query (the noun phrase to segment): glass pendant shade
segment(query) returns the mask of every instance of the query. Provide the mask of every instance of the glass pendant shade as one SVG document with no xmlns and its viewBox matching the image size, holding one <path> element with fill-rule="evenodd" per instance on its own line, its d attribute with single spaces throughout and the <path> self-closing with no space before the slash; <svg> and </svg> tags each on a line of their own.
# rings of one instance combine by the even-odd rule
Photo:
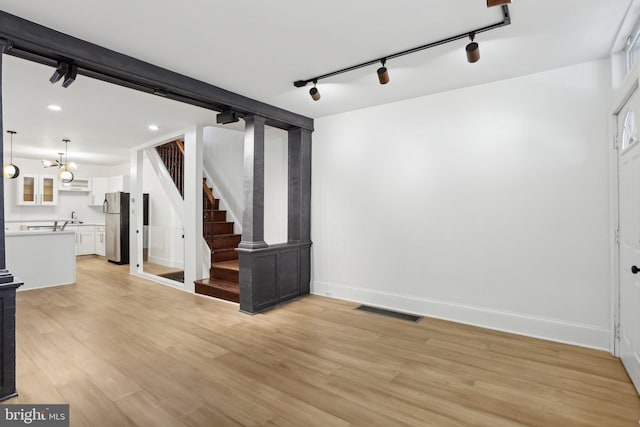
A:
<svg viewBox="0 0 640 427">
<path fill-rule="evenodd" d="M 61 167 L 58 173 L 58 179 L 64 184 L 70 183 L 74 180 L 74 175 L 66 166 L 62 166 L 64 167 Z"/>
<path fill-rule="evenodd" d="M 5 178 L 13 179 L 18 177 L 19 175 L 19 167 L 11 163 L 5 165 L 3 170 L 3 174 Z"/>
</svg>

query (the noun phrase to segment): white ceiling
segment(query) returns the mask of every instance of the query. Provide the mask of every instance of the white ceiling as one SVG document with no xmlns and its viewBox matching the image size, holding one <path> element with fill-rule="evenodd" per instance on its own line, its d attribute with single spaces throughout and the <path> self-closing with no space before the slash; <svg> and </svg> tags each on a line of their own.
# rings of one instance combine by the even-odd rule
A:
<svg viewBox="0 0 640 427">
<path fill-rule="evenodd" d="M 464 40 L 387 62 L 392 82 L 384 87 L 377 83 L 374 66 L 319 82 L 322 100 L 313 103 L 306 89 L 293 88 L 292 81 L 307 78 L 500 21 L 500 8 L 486 9 L 485 0 L 401 0 L 390 2 L 328 0 L 313 3 L 296 0 L 252 1 L 185 0 L 172 2 L 118 0 L 91 2 L 84 0 L 0 0 L 0 9 L 66 33 L 244 95 L 314 118 L 346 111 L 522 75 L 606 57 L 631 0 L 515 0 L 511 7 L 513 25 L 479 35 L 482 60 L 475 64 L 465 63 Z M 99 157 L 87 157 L 91 162 L 110 163 L 126 152 L 126 148 L 152 138 L 146 126 L 154 121 L 165 131 L 184 127 L 194 122 L 214 122 L 211 112 L 80 77 L 68 90 L 47 83 L 52 69 L 8 58 L 4 81 L 5 125 L 20 131 L 15 141 L 57 153 L 62 136 L 73 139 L 69 149 Z M 43 108 L 50 103 L 60 103 L 65 110 L 55 115 Z"/>
</svg>

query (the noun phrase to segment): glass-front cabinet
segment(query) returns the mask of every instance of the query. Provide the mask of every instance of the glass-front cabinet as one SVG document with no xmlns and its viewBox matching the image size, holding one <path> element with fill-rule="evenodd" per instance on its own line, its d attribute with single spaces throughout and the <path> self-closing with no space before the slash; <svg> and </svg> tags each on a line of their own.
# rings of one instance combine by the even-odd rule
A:
<svg viewBox="0 0 640 427">
<path fill-rule="evenodd" d="M 39 205 L 43 206 L 50 205 L 58 205 L 58 190 L 56 176 L 45 175 L 23 174 L 18 177 L 18 186 L 17 205 Z"/>
</svg>

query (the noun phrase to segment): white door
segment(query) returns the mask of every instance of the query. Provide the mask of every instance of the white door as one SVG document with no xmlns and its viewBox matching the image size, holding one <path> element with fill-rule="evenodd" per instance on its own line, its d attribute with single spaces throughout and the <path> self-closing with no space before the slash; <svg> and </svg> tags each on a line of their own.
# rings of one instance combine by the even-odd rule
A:
<svg viewBox="0 0 640 427">
<path fill-rule="evenodd" d="M 617 121 L 619 141 L 619 217 L 620 239 L 620 255 L 619 276 L 620 280 L 619 295 L 619 320 L 620 324 L 619 335 L 619 354 L 636 388 L 640 393 L 640 144 L 638 137 L 637 123 L 640 118 L 640 95 L 637 89 L 619 114 Z"/>
</svg>

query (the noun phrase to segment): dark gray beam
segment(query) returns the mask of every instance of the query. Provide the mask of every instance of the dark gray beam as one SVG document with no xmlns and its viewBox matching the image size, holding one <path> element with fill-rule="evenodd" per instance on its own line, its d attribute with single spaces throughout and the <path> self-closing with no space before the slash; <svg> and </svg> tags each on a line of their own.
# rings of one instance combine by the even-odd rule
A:
<svg viewBox="0 0 640 427">
<path fill-rule="evenodd" d="M 169 98 L 218 111 L 225 109 L 231 109 L 243 115 L 259 115 L 265 118 L 268 125 L 287 130 L 295 126 L 313 131 L 313 120 L 309 118 L 226 90 L 215 86 L 171 71 L 54 30 L 0 10 L 0 37 L 8 41 L 11 47 L 7 53 L 15 56 L 50 65 L 59 60 L 71 61 L 78 66 L 80 74 L 151 93 L 160 93 Z"/>
<path fill-rule="evenodd" d="M 242 239 L 239 245 L 240 249 L 254 249 L 267 247 L 264 238 L 264 158 L 265 118 L 258 116 L 245 117 L 244 154 L 244 177 L 242 231 Z"/>
</svg>

